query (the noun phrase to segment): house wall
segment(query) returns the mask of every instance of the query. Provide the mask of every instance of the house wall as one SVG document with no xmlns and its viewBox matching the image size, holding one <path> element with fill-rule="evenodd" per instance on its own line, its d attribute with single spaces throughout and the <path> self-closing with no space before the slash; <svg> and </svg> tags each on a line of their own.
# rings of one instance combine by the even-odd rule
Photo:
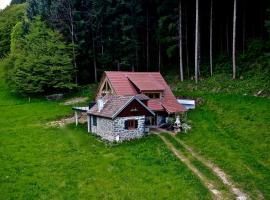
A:
<svg viewBox="0 0 270 200">
<path fill-rule="evenodd" d="M 144 136 L 145 118 L 145 116 L 133 116 L 131 117 L 118 117 L 113 120 L 107 118 L 97 117 L 97 126 L 93 126 L 93 118 L 91 117 L 92 123 L 91 121 L 92 127 L 91 127 L 92 132 L 106 140 L 111 141 L 115 141 L 117 136 L 119 136 L 119 140 L 121 141 L 128 140 L 136 138 L 139 138 Z M 125 129 L 125 121 L 131 119 L 138 120 L 138 128 L 136 129 L 129 130 Z"/>
<path fill-rule="evenodd" d="M 97 117 L 97 126 L 94 126 L 93 123 L 93 117 L 91 117 L 91 131 L 94 133 L 107 140 L 112 141 L 116 138 L 114 137 L 113 136 L 113 120 L 107 118 Z"/>
<path fill-rule="evenodd" d="M 144 133 L 145 123 L 145 116 L 133 116 L 131 117 L 119 117 L 115 118 L 113 126 L 114 128 L 113 132 L 114 132 L 115 136 L 115 138 L 118 134 L 119 136 L 120 141 L 133 139 L 142 137 L 146 134 Z M 136 129 L 129 130 L 125 129 L 125 121 L 131 119 L 138 120 L 138 128 Z"/>
</svg>

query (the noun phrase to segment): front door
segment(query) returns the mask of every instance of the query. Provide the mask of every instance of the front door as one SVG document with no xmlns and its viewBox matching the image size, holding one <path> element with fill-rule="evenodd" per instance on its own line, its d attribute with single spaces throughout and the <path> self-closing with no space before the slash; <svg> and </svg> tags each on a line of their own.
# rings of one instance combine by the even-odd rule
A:
<svg viewBox="0 0 270 200">
<path fill-rule="evenodd" d="M 145 124 L 147 126 L 156 126 L 156 116 L 153 117 L 153 116 L 149 117 L 146 117 Z"/>
</svg>

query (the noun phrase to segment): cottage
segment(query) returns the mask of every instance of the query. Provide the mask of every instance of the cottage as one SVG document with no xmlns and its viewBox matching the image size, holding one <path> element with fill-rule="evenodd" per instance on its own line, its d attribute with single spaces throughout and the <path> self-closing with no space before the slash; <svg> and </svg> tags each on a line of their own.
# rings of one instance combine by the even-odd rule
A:
<svg viewBox="0 0 270 200">
<path fill-rule="evenodd" d="M 107 140 L 112 141 L 127 140 L 141 137 L 148 132 L 147 131 L 145 124 L 146 117 L 152 116 L 156 115 L 150 109 L 135 96 L 115 96 L 108 94 L 101 99 L 88 111 L 88 131 L 96 134 Z"/>
<path fill-rule="evenodd" d="M 96 103 L 94 106 L 87 111 L 88 119 L 88 132 L 92 132 L 107 140 L 112 141 L 124 140 L 142 137 L 147 131 L 149 127 L 156 127 L 166 123 L 169 116 L 174 116 L 180 113 L 186 112 L 186 108 L 178 103 L 170 88 L 159 72 L 121 72 L 105 71 L 101 79 L 95 99 Z"/>
</svg>

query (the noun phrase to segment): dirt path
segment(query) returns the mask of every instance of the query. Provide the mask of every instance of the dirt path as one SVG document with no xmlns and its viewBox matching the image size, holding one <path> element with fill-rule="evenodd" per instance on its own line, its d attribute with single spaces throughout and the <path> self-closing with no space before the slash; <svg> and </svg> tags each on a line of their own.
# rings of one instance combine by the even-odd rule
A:
<svg viewBox="0 0 270 200">
<path fill-rule="evenodd" d="M 210 169 L 211 169 L 214 174 L 223 182 L 223 184 L 227 186 L 230 190 L 236 197 L 236 199 L 241 200 L 245 200 L 249 199 L 249 196 L 238 188 L 235 185 L 230 179 L 228 175 L 216 165 L 213 163 L 207 160 L 197 153 L 192 150 L 192 148 L 187 145 L 182 141 L 178 138 L 171 134 L 172 137 L 181 145 L 195 158 Z"/>
<path fill-rule="evenodd" d="M 64 102 L 63 105 L 71 105 L 79 103 L 85 102 L 89 99 L 86 97 L 77 97 L 75 98 L 69 99 Z"/>
<path fill-rule="evenodd" d="M 216 188 L 214 183 L 212 182 L 203 174 L 190 162 L 190 160 L 178 151 L 171 142 L 168 141 L 165 137 L 160 135 L 161 134 L 157 134 L 164 142 L 170 150 L 174 153 L 176 157 L 190 169 L 193 173 L 197 175 L 202 182 L 211 192 L 215 200 L 216 199 L 221 200 L 226 199 L 226 198 L 223 193 Z"/>
<path fill-rule="evenodd" d="M 47 123 L 47 126 L 52 127 L 61 127 L 59 128 L 66 126 L 64 125 L 75 123 L 75 118 L 74 116 L 70 116 L 70 117 L 63 118 L 59 120 L 53 121 Z M 87 122 L 87 118 L 86 115 L 80 114 L 78 117 L 79 123 L 83 123 Z"/>
</svg>

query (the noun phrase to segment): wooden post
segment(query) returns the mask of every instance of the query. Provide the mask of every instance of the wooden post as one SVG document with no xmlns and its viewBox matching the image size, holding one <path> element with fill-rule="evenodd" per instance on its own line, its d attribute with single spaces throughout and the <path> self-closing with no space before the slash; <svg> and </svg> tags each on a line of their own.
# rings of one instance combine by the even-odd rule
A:
<svg viewBox="0 0 270 200">
<path fill-rule="evenodd" d="M 75 112 L 75 119 L 76 127 L 78 124 L 78 114 L 76 110 Z"/>
<path fill-rule="evenodd" d="M 90 133 L 90 119 L 91 119 L 89 115 L 87 115 L 87 121 L 88 129 L 88 133 Z"/>
</svg>

